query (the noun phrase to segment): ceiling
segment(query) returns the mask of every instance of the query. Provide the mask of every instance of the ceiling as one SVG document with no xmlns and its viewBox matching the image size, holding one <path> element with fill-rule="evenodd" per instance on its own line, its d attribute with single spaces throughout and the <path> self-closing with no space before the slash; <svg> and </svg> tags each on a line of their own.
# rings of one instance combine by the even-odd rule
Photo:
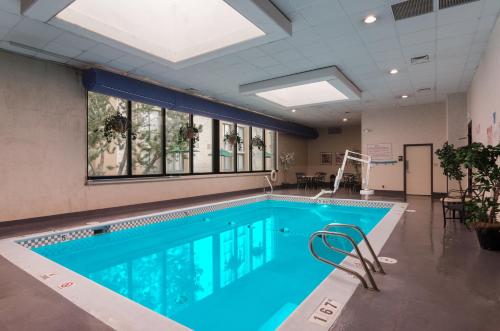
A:
<svg viewBox="0 0 500 331">
<path fill-rule="evenodd" d="M 350 118 L 348 124 L 359 123 L 362 111 L 393 108 L 444 101 L 448 93 L 467 91 L 486 45 L 500 10 L 500 0 L 482 0 L 394 22 L 390 5 L 400 1 L 394 0 L 275 0 L 272 1 L 292 22 L 292 36 L 181 68 L 175 69 L 151 60 L 66 31 L 58 27 L 20 16 L 19 0 L 0 0 L 0 47 L 18 53 L 79 67 L 94 65 L 154 81 L 164 85 L 193 91 L 222 101 L 276 117 L 315 127 L 341 125 L 344 117 Z M 355 100 L 302 107 L 293 112 L 252 95 L 244 95 L 239 92 L 240 85 L 323 67 L 335 65 L 363 92 L 361 100 Z M 429 55 L 431 61 L 425 64 L 409 65 L 410 57 Z M 362 21 L 369 14 L 377 16 L 377 21 L 369 25 Z M 10 41 L 33 47 L 30 49 L 17 47 Z M 400 71 L 396 76 L 387 72 L 394 67 Z M 402 94 L 410 95 L 407 99 L 400 99 Z M 418 92 L 423 88 L 431 88 L 426 92 Z"/>
</svg>

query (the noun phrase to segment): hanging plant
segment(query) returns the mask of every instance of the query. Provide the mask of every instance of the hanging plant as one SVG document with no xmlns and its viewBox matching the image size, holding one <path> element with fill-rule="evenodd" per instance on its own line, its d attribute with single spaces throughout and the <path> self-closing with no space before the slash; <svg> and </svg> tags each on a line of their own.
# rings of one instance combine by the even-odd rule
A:
<svg viewBox="0 0 500 331">
<path fill-rule="evenodd" d="M 202 131 L 204 126 L 200 125 L 198 126 L 194 125 L 186 124 L 182 126 L 181 126 L 179 130 L 179 137 L 184 141 L 191 140 L 191 139 L 196 142 L 199 141 L 199 135 Z"/>
<path fill-rule="evenodd" d="M 231 144 L 229 145 L 240 144 L 242 143 L 242 139 L 239 135 L 237 131 L 238 130 L 232 130 L 232 131 L 224 135 L 224 142 Z"/>
<path fill-rule="evenodd" d="M 257 150 L 262 150 L 264 148 L 265 144 L 262 138 L 258 135 L 256 135 L 256 136 L 252 138 L 251 143 L 253 147 L 257 147 L 259 149 Z"/>
<path fill-rule="evenodd" d="M 127 131 L 131 129 L 131 123 L 127 117 L 123 116 L 120 112 L 116 112 L 116 114 L 111 115 L 106 118 L 104 122 L 104 129 L 96 129 L 95 132 L 101 132 L 108 143 L 111 143 L 112 141 L 120 136 L 124 139 L 127 137 Z M 136 134 L 133 132 L 131 132 L 131 136 L 134 141 L 136 138 Z"/>
</svg>

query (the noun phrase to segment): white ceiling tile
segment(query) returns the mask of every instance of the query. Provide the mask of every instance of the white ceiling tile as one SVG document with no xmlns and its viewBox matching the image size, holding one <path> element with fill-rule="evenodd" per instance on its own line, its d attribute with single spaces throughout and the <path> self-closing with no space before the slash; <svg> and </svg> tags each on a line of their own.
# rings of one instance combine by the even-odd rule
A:
<svg viewBox="0 0 500 331">
<path fill-rule="evenodd" d="M 22 18 L 18 15 L 17 15 L 3 11 L 0 11 L 0 27 L 6 28 L 10 28 L 16 25 L 21 19 Z"/>
<path fill-rule="evenodd" d="M 437 18 L 438 25 L 446 25 L 451 24 L 457 22 L 470 20 L 479 18 L 481 15 L 482 1 L 478 1 L 466 4 L 448 8 L 438 11 L 438 20 Z"/>
<path fill-rule="evenodd" d="M 313 26 L 333 19 L 336 17 L 343 15 L 343 11 L 337 1 L 333 0 L 324 0 L 322 1 L 317 1 L 313 3 L 309 6 L 302 8 L 299 11 L 301 15 L 309 24 Z"/>
<path fill-rule="evenodd" d="M 20 13 L 20 5 L 19 0 L 4 0 L 0 1 L 0 10 L 3 11 L 19 15 Z"/>
<path fill-rule="evenodd" d="M 23 18 L 9 33 L 7 37 L 9 40 L 28 45 L 37 48 L 42 48 L 48 43 L 53 40 L 63 32 L 47 24 L 32 20 L 31 19 Z"/>
<path fill-rule="evenodd" d="M 442 25 L 438 26 L 437 31 L 437 39 L 441 39 L 460 36 L 466 34 L 472 34 L 476 30 L 479 20 L 477 19 L 471 19 L 473 20 L 462 21 L 446 25 Z"/>
<path fill-rule="evenodd" d="M 97 55 L 101 56 L 110 60 L 116 59 L 120 57 L 125 55 L 125 52 L 122 51 L 103 44 L 97 44 L 97 45 L 89 49 L 90 52 Z"/>
<path fill-rule="evenodd" d="M 404 35 L 416 32 L 421 30 L 425 30 L 436 27 L 436 12 L 426 14 L 402 20 L 396 21 L 396 28 L 399 35 Z"/>
<path fill-rule="evenodd" d="M 65 56 L 69 58 L 73 58 L 76 57 L 82 53 L 82 50 L 68 46 L 64 46 L 53 41 L 53 42 L 48 43 L 43 49 L 47 51 Z"/>
<path fill-rule="evenodd" d="M 54 41 L 61 45 L 62 45 L 75 48 L 82 50 L 87 50 L 96 45 L 98 43 L 87 38 L 81 37 L 68 32 L 64 32 L 55 39 Z"/>
<path fill-rule="evenodd" d="M 400 35 L 400 39 L 402 47 L 406 46 L 424 43 L 434 41 L 436 38 L 436 31 L 435 27 L 430 29 L 422 30 L 408 34 Z"/>
<path fill-rule="evenodd" d="M 120 63 L 130 65 L 128 66 L 138 67 L 142 66 L 151 62 L 151 61 L 145 59 L 134 55 L 127 54 L 123 56 L 122 56 L 117 59 Z"/>
<path fill-rule="evenodd" d="M 344 0 L 339 0 L 340 3 L 343 9 L 349 14 L 356 13 L 364 11 L 368 11 L 371 9 L 386 5 L 384 0 L 366 0 L 362 1 Z"/>
</svg>

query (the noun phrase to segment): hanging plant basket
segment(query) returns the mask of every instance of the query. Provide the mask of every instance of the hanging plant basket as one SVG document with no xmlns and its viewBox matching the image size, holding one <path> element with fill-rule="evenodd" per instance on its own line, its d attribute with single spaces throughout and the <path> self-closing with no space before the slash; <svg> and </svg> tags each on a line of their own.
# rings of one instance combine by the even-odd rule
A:
<svg viewBox="0 0 500 331">
<path fill-rule="evenodd" d="M 258 135 L 254 136 L 251 141 L 252 146 L 258 148 L 258 150 L 262 150 L 264 148 L 265 144 L 262 138 Z"/>
<path fill-rule="evenodd" d="M 225 134 L 224 138 L 224 142 L 228 143 L 231 145 L 239 144 L 242 143 L 242 139 L 238 134 L 237 130 L 234 130 L 229 133 Z"/>
<path fill-rule="evenodd" d="M 182 140 L 186 141 L 188 140 L 192 140 L 196 142 L 199 141 L 199 135 L 202 131 L 202 125 L 197 126 L 195 125 L 183 125 L 179 130 L 179 136 Z"/>
<path fill-rule="evenodd" d="M 121 114 L 120 112 L 116 112 L 116 114 L 111 115 L 106 118 L 104 122 L 104 128 L 95 130 L 96 132 L 101 131 L 105 139 L 110 143 L 115 139 L 119 137 L 124 139 L 127 137 L 127 133 L 131 128 L 131 123 L 129 119 Z M 131 136 L 134 141 L 136 138 L 136 134 L 133 132 L 131 132 Z"/>
</svg>

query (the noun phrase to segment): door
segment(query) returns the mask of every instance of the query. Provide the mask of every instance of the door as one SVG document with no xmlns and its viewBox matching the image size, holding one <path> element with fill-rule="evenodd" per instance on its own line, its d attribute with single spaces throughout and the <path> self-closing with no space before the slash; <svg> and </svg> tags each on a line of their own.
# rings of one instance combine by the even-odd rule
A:
<svg viewBox="0 0 500 331">
<path fill-rule="evenodd" d="M 432 195 L 432 145 L 404 145 L 405 163 L 405 190 L 406 194 L 415 195 Z"/>
</svg>

